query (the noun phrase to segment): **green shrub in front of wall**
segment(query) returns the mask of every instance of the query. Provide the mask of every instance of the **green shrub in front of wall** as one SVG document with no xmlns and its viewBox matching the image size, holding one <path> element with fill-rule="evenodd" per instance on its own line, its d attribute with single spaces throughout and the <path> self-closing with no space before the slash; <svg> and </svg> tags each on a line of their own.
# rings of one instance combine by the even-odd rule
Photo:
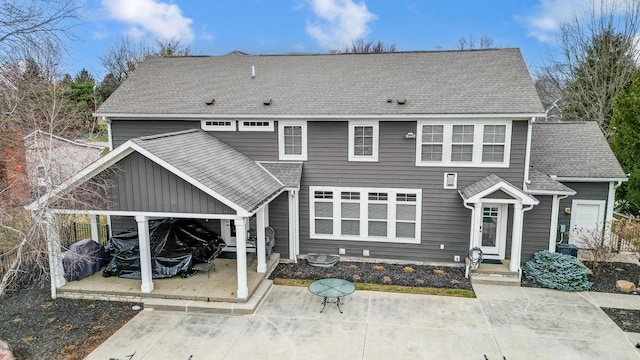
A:
<svg viewBox="0 0 640 360">
<path fill-rule="evenodd" d="M 578 261 L 575 257 L 558 253 L 554 253 L 547 251 L 542 251 L 534 254 L 534 258 L 525 264 L 525 275 L 526 279 L 534 282 L 542 287 L 562 290 L 563 291 L 584 291 L 589 289 L 592 285 L 587 276 L 586 267 Z"/>
</svg>

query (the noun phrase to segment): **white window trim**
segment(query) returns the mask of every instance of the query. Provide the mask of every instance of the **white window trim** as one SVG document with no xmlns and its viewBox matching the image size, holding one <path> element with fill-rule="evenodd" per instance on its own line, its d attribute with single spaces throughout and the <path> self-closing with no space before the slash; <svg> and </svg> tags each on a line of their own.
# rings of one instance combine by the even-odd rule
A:
<svg viewBox="0 0 640 360">
<path fill-rule="evenodd" d="M 432 120 L 423 120 L 417 122 L 416 154 L 416 166 L 463 167 L 477 167 L 506 168 L 510 166 L 510 155 L 512 128 L 512 120 L 490 120 L 468 119 L 459 119 L 455 120 L 451 119 L 444 120 L 440 119 L 434 119 Z M 505 125 L 505 140 L 504 157 L 505 161 L 501 162 L 482 162 L 483 137 L 484 125 Z M 453 125 L 474 125 L 474 132 L 473 155 L 472 161 L 468 162 L 456 161 L 451 161 L 452 133 Z M 443 148 L 442 161 L 422 161 L 422 125 L 443 125 Z"/>
<path fill-rule="evenodd" d="M 201 126 L 202 130 L 209 131 L 236 131 L 236 120 L 201 120 Z M 230 124 L 228 125 L 218 125 L 214 126 L 205 124 L 208 122 L 230 122 Z"/>
<path fill-rule="evenodd" d="M 445 172 L 443 178 L 443 188 L 446 189 L 457 189 L 457 186 L 458 174 L 453 172 Z M 447 183 L 447 179 L 449 175 L 453 175 L 454 179 L 453 184 L 452 186 L 448 186 Z"/>
<path fill-rule="evenodd" d="M 373 242 L 384 242 L 418 244 L 421 242 L 422 195 L 422 189 L 383 188 L 339 187 L 323 187 L 309 186 L 309 207 L 310 239 L 324 239 L 358 241 Z M 368 236 L 368 206 L 369 202 L 368 195 L 369 192 L 379 192 L 388 194 L 387 207 L 387 237 Z M 342 218 L 341 209 L 341 192 L 360 192 L 360 235 L 354 236 L 349 236 L 341 235 L 341 222 Z M 396 205 L 399 203 L 396 198 L 396 194 L 416 194 L 416 199 L 415 203 L 416 209 L 415 232 L 415 238 L 406 238 L 396 237 L 396 222 L 409 222 L 402 220 L 397 220 L 396 211 Z M 315 233 L 315 202 L 314 193 L 317 191 L 329 191 L 333 192 L 333 229 L 333 235 Z M 328 201 L 325 199 L 318 199 L 318 201 Z M 355 202 L 352 200 L 345 200 L 345 202 Z"/>
<path fill-rule="evenodd" d="M 278 140 L 279 156 L 279 160 L 288 160 L 307 161 L 307 121 L 278 121 Z M 302 155 L 289 155 L 285 154 L 284 147 L 284 126 L 300 126 L 302 130 Z"/>
<path fill-rule="evenodd" d="M 379 121 L 349 121 L 348 128 L 348 160 L 351 161 L 378 162 L 379 146 Z M 373 144 L 372 155 L 369 156 L 355 155 L 354 150 L 355 142 L 354 144 L 355 126 L 369 126 L 373 127 Z"/>
<path fill-rule="evenodd" d="M 257 131 L 266 132 L 270 132 L 274 131 L 274 122 L 271 120 L 238 120 L 238 131 L 250 131 L 259 132 Z M 269 123 L 269 126 L 254 126 L 244 125 L 244 122 L 265 122 Z"/>
</svg>

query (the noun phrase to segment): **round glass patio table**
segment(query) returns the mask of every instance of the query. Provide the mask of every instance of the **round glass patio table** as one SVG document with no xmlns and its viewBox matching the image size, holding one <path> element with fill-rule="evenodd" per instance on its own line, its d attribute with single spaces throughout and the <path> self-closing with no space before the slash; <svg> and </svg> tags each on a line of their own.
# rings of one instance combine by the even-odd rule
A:
<svg viewBox="0 0 640 360">
<path fill-rule="evenodd" d="M 342 314 L 342 311 L 340 307 L 343 303 L 341 298 L 352 294 L 355 290 L 354 284 L 347 280 L 334 278 L 327 278 L 314 281 L 308 286 L 308 290 L 314 295 L 323 297 L 323 307 L 321 313 L 324 311 L 327 303 L 335 303 Z M 329 299 L 335 299 L 335 301 L 329 301 Z"/>
</svg>

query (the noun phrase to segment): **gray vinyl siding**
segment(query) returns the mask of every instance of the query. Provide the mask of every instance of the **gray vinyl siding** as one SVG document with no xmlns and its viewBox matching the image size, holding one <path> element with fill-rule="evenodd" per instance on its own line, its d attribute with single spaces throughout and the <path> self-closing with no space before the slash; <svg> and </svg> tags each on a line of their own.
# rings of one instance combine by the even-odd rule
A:
<svg viewBox="0 0 640 360">
<path fill-rule="evenodd" d="M 570 229 L 571 215 L 566 213 L 564 209 L 572 207 L 572 201 L 577 199 L 580 200 L 608 200 L 608 193 L 609 183 L 607 182 L 580 183 L 574 182 L 563 182 L 563 184 L 576 191 L 576 195 L 560 200 L 558 220 L 558 225 L 565 224 L 567 232 Z M 565 242 L 569 240 L 565 234 L 564 238 Z M 557 239 L 560 240 L 560 234 L 558 231 Z"/>
<path fill-rule="evenodd" d="M 274 249 L 274 252 L 280 253 L 281 258 L 285 259 L 289 257 L 289 213 L 288 206 L 289 208 L 288 191 L 281 194 L 269 204 L 269 225 L 274 229 L 276 242 Z"/>
<path fill-rule="evenodd" d="M 140 154 L 134 152 L 114 165 L 117 186 L 111 189 L 111 210 L 120 211 L 190 213 L 219 214 L 236 214 L 234 210 Z"/>
<path fill-rule="evenodd" d="M 308 140 L 308 160 L 304 164 L 300 193 L 300 253 L 338 253 L 338 248 L 345 248 L 347 256 L 362 256 L 362 250 L 368 249 L 371 257 L 418 261 L 453 262 L 454 254 L 464 258 L 468 253 L 471 210 L 465 208 L 457 189 L 443 189 L 443 173 L 458 172 L 458 190 L 494 173 L 517 187 L 522 188 L 523 179 L 527 132 L 527 121 L 513 121 L 510 163 L 508 168 L 415 167 L 416 155 L 416 139 L 405 139 L 406 133 L 417 133 L 417 123 L 413 121 L 380 121 L 379 138 L 379 162 L 348 162 L 348 121 L 309 121 L 307 126 Z M 364 187 L 422 189 L 421 243 L 417 244 L 319 239 L 309 239 L 309 186 Z M 211 132 L 215 136 L 254 159 L 262 161 L 278 161 L 277 126 L 275 132 Z M 186 121 L 112 120 L 111 127 L 114 147 L 131 138 L 165 132 L 200 128 L 200 121 Z M 276 231 L 276 250 L 286 257 L 288 252 L 288 203 L 285 195 L 270 205 L 270 222 Z M 440 251 L 440 244 L 445 244 L 445 249 Z"/>
<path fill-rule="evenodd" d="M 523 233 L 521 259 L 521 263 L 523 264 L 532 258 L 534 253 L 543 250 L 548 250 L 549 238 L 549 231 L 552 208 L 553 197 L 537 195 L 536 198 L 541 202 L 535 206 L 531 210 L 524 212 L 523 220 Z"/>
<path fill-rule="evenodd" d="M 126 231 L 130 229 L 137 229 L 137 224 L 133 216 L 111 216 L 111 227 L 112 235 L 116 235 L 119 233 Z"/>
<path fill-rule="evenodd" d="M 210 134 L 230 145 L 239 151 L 257 161 L 269 161 L 278 160 L 278 146 L 277 125 L 274 131 L 267 132 L 259 131 L 211 131 Z M 113 144 L 114 148 L 133 138 L 191 129 L 201 129 L 201 121 L 188 120 L 178 121 L 179 120 L 169 121 L 163 120 L 159 121 L 149 120 L 112 120 L 111 125 Z"/>
<path fill-rule="evenodd" d="M 512 131 L 511 164 L 510 168 L 465 168 L 443 167 L 415 167 L 416 139 L 405 139 L 405 134 L 416 131 L 416 122 L 388 122 L 380 121 L 379 162 L 348 162 L 348 122 L 308 122 L 308 160 L 304 166 L 300 195 L 300 254 L 317 252 L 322 253 L 338 253 L 338 249 L 344 248 L 347 256 L 362 256 L 362 250 L 369 249 L 370 257 L 420 261 L 452 262 L 456 254 L 463 259 L 468 254 L 471 210 L 465 208 L 457 190 L 443 189 L 443 173 L 448 172 L 458 172 L 458 189 L 465 187 L 489 174 L 494 173 L 518 187 L 522 185 L 527 122 L 514 122 Z M 378 187 L 422 189 L 421 244 L 416 244 L 318 239 L 309 239 L 309 186 L 366 187 Z M 440 244 L 445 244 L 445 250 L 440 250 Z"/>
</svg>

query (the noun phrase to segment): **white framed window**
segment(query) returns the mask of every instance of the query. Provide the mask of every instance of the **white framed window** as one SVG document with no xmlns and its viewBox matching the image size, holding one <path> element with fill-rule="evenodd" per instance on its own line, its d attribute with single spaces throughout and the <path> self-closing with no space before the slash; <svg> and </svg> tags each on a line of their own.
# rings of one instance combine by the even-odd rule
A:
<svg viewBox="0 0 640 360">
<path fill-rule="evenodd" d="M 406 243 L 420 244 L 420 228 L 422 189 L 372 188 L 332 187 L 317 187 L 311 186 L 309 190 L 310 204 L 310 239 L 327 239 Z"/>
<path fill-rule="evenodd" d="M 446 120 L 424 120 L 418 122 L 416 149 L 416 166 L 444 166 L 467 167 L 509 167 L 511 134 L 512 122 L 507 120 Z"/>
<path fill-rule="evenodd" d="M 206 131 L 236 131 L 236 120 L 201 120 L 201 128 Z"/>
<path fill-rule="evenodd" d="M 238 131 L 274 131 L 274 126 L 273 121 L 263 120 L 238 120 Z"/>
<path fill-rule="evenodd" d="M 307 160 L 307 124 L 303 121 L 278 121 L 278 128 L 279 160 Z"/>
<path fill-rule="evenodd" d="M 348 157 L 349 161 L 378 161 L 379 126 L 379 122 L 372 122 L 350 121 L 348 129 L 349 147 L 349 152 Z"/>
</svg>

